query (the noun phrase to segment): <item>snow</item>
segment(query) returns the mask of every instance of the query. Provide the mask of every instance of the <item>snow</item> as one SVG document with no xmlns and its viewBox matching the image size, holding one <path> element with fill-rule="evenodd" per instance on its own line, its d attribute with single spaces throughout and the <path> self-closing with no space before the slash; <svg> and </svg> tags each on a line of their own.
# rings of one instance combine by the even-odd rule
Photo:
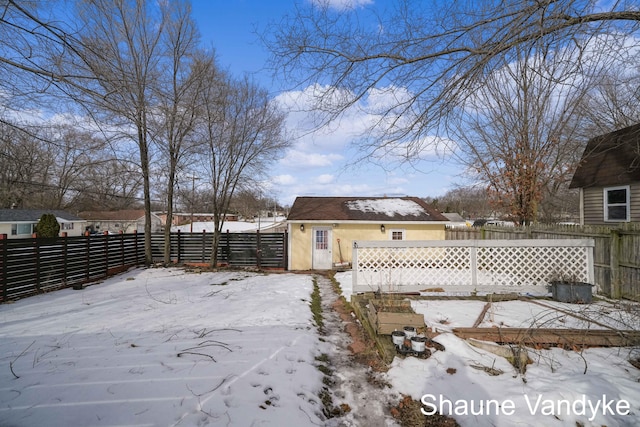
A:
<svg viewBox="0 0 640 427">
<path fill-rule="evenodd" d="M 341 425 L 324 419 L 318 394 L 323 386 L 323 375 L 317 368 L 316 357 L 330 348 L 314 326 L 309 306 L 312 287 L 312 275 L 284 273 L 216 272 L 192 272 L 175 268 L 135 269 L 79 291 L 67 289 L 0 305 L 0 426 L 122 426 L 267 425 L 276 426 Z M 580 352 L 558 349 L 528 351 L 532 362 L 522 375 L 504 358 L 472 345 L 449 332 L 455 326 L 471 326 L 485 305 L 482 301 L 429 300 L 412 302 L 415 311 L 424 314 L 426 326 L 442 332 L 434 339 L 446 347 L 426 359 L 396 357 L 385 376 L 393 393 L 406 394 L 423 401 L 425 411 L 449 399 L 454 417 L 462 426 L 545 425 L 623 426 L 640 424 L 640 371 L 627 362 L 630 357 L 639 357 L 631 348 L 592 348 Z M 602 302 L 581 306 L 545 301 L 547 307 L 522 301 L 501 301 L 488 312 L 480 326 L 511 325 L 580 326 L 580 321 L 553 308 L 594 316 L 599 323 L 638 330 L 638 305 Z M 344 390 L 335 403 L 348 403 L 354 411 L 381 410 L 373 392 L 367 395 L 368 402 L 357 401 L 361 394 Z M 335 275 L 346 298 L 351 297 L 351 271 Z M 337 377 L 347 379 L 363 373 L 347 363 L 337 366 Z M 482 402 L 489 402 L 486 413 L 476 415 Z M 344 425 L 355 425 L 353 414 L 344 418 Z M 504 372 L 492 377 L 483 367 Z"/>
<path fill-rule="evenodd" d="M 311 277 L 286 274 L 268 276 L 241 273 L 189 274 L 177 269 L 151 269 L 133 271 L 82 291 L 64 290 L 0 306 L 1 365 L 0 380 L 0 425 L 31 426 L 196 425 L 203 422 L 237 425 L 307 425 L 311 420 L 318 422 L 319 403 L 317 392 L 321 385 L 321 373 L 313 366 L 317 339 L 308 305 L 312 286 Z"/>
<path fill-rule="evenodd" d="M 281 217 L 269 217 L 251 222 L 243 221 L 225 221 L 222 228 L 223 232 L 241 233 L 244 232 L 254 232 L 259 229 L 264 232 L 268 232 L 275 226 L 281 225 L 281 223 L 287 218 Z M 210 221 L 208 222 L 202 222 L 194 221 L 192 228 L 190 223 L 188 224 L 177 226 L 172 226 L 171 231 L 174 232 L 191 232 L 191 228 L 194 233 L 204 231 L 210 233 L 214 232 L 214 223 Z"/>
<path fill-rule="evenodd" d="M 424 209 L 413 201 L 399 198 L 386 198 L 384 199 L 368 199 L 352 201 L 349 202 L 345 205 L 350 209 L 365 212 L 381 213 L 390 217 L 411 215 L 418 216 L 424 213 Z"/>
</svg>

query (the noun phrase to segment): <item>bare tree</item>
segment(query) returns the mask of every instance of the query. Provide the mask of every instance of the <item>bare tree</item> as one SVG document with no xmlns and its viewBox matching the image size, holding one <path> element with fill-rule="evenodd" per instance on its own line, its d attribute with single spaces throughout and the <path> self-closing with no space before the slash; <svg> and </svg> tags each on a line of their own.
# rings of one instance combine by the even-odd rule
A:
<svg viewBox="0 0 640 427">
<path fill-rule="evenodd" d="M 138 165 L 127 161 L 105 156 L 94 161 L 91 168 L 84 173 L 82 190 L 76 196 L 73 201 L 73 207 L 78 211 L 95 211 L 106 210 L 139 209 L 143 208 L 143 200 L 140 196 L 142 188 L 142 182 Z"/>
<path fill-rule="evenodd" d="M 42 192 L 48 189 L 44 171 L 48 169 L 51 164 L 46 145 L 41 141 L 36 129 L 23 126 L 18 127 L 4 121 L 0 126 L 0 159 L 2 166 L 0 170 L 0 205 L 7 208 L 13 206 L 25 208 L 39 207 Z"/>
<path fill-rule="evenodd" d="M 244 180 L 250 180 L 264 175 L 270 162 L 276 161 L 281 152 L 288 147 L 290 143 L 283 134 L 284 115 L 270 99 L 266 91 L 247 79 L 235 80 L 228 78 L 222 81 L 217 73 L 208 79 L 211 83 L 201 94 L 203 98 L 204 112 L 198 127 L 198 137 L 202 140 L 206 147 L 202 155 L 202 169 L 208 178 L 212 193 L 212 204 L 215 228 L 211 260 L 213 266 L 217 265 L 217 249 L 225 215 L 228 211 L 235 192 Z"/>
<path fill-rule="evenodd" d="M 486 190 L 484 186 L 476 185 L 477 186 L 458 187 L 449 191 L 440 197 L 434 198 L 425 198 L 426 201 L 442 212 L 454 212 L 459 214 L 466 219 L 471 219 L 486 218 L 492 215 L 492 209 L 486 196 Z"/>
<path fill-rule="evenodd" d="M 357 106 L 373 117 L 372 124 L 358 143 L 363 157 L 386 157 L 388 153 L 404 152 L 404 161 L 411 162 L 444 143 L 451 144 L 451 140 L 432 136 L 445 136 L 452 116 L 469 95 L 482 86 L 490 73 L 517 59 L 518 53 L 543 45 L 548 53 L 569 50 L 577 52 L 565 70 L 572 75 L 592 72 L 587 67 L 593 52 L 590 47 L 596 39 L 631 35 L 640 28 L 640 11 L 630 2 L 603 2 L 575 0 L 555 0 L 534 1 L 506 0 L 463 2 L 430 2 L 402 0 L 385 4 L 387 9 L 362 8 L 336 11 L 331 8 L 331 2 L 311 2 L 299 7 L 293 15 L 274 24 L 265 35 L 265 42 L 272 52 L 272 67 L 287 80 L 301 85 L 316 84 L 316 102 L 314 106 L 319 124 L 324 124 Z M 611 57 L 636 45 L 623 45 L 620 51 L 612 49 L 605 52 Z M 381 93 L 388 95 L 386 103 L 375 102 Z M 521 194 L 525 198 L 537 198 L 536 194 Z M 526 167 L 537 167 L 534 161 Z"/>
<path fill-rule="evenodd" d="M 635 124 L 640 122 L 640 76 L 637 65 L 640 61 L 638 57 L 635 62 L 629 63 L 628 67 L 623 68 L 617 67 L 601 77 L 599 82 L 593 86 L 589 92 L 580 112 L 587 122 L 585 139 L 588 139 L 593 136 L 603 134 Z"/>
<path fill-rule="evenodd" d="M 456 153 L 478 179 L 486 183 L 497 210 L 519 224 L 528 224 L 537 219 L 539 208 L 546 191 L 554 190 L 553 184 L 563 183 L 567 185 L 580 154 L 580 140 L 576 141 L 575 136 L 582 123 L 576 119 L 576 112 L 591 83 L 588 75 L 577 76 L 566 71 L 574 55 L 573 51 L 551 52 L 539 42 L 534 49 L 514 48 L 514 58 L 486 76 L 483 82 L 474 88 L 451 116 L 450 129 L 456 129 L 451 134 L 458 145 Z"/>
<path fill-rule="evenodd" d="M 145 260 L 146 264 L 152 263 L 151 246 L 150 132 L 149 115 L 156 102 L 154 88 L 161 74 L 162 40 L 169 17 L 167 2 L 157 3 L 147 0 L 89 0 L 76 3 L 76 11 L 78 32 L 76 36 L 78 42 L 73 46 L 75 54 L 57 57 L 60 75 L 85 76 L 87 85 L 81 86 L 78 79 L 64 79 L 69 95 L 81 103 L 85 110 L 92 112 L 99 122 L 106 124 L 113 129 L 120 129 L 121 138 L 131 140 L 137 145 L 145 208 Z"/>
<path fill-rule="evenodd" d="M 174 194 L 177 184 L 177 174 L 186 156 L 192 153 L 191 147 L 198 142 L 191 137 L 195 127 L 197 115 L 200 109 L 198 105 L 199 99 L 198 94 L 208 83 L 203 78 L 214 64 L 197 51 L 198 36 L 195 25 L 190 16 L 190 6 L 186 3 L 172 3 L 173 7 L 168 11 L 170 18 L 167 23 L 166 32 L 163 38 L 165 73 L 161 76 L 156 98 L 158 105 L 152 118 L 155 140 L 166 166 L 161 169 L 165 171 L 166 184 L 165 191 L 167 216 L 165 226 L 164 263 L 170 262 L 170 252 L 171 248 L 170 235 L 173 216 Z"/>
</svg>

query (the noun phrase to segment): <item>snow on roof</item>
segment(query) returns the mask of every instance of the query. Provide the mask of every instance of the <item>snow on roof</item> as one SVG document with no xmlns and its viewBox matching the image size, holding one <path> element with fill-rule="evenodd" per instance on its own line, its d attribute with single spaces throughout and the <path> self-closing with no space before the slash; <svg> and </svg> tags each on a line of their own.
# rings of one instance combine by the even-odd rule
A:
<svg viewBox="0 0 640 427">
<path fill-rule="evenodd" d="M 405 216 L 409 215 L 418 216 L 425 212 L 423 208 L 411 200 L 409 200 L 398 198 L 387 198 L 383 199 L 364 199 L 347 202 L 346 205 L 349 209 L 365 212 L 380 213 L 392 217 L 399 215 Z"/>
</svg>

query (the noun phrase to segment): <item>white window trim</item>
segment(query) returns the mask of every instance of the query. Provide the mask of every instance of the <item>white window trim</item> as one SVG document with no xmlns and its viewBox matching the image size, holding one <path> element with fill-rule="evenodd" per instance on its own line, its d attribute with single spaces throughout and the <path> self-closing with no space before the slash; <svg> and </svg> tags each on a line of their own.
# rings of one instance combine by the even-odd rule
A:
<svg viewBox="0 0 640 427">
<path fill-rule="evenodd" d="M 402 239 L 400 240 L 406 240 L 406 230 L 404 229 L 389 229 L 389 233 L 388 236 L 389 240 L 393 240 L 393 233 L 396 232 L 396 233 L 399 232 L 402 234 Z"/>
<path fill-rule="evenodd" d="M 30 236 L 32 235 L 34 230 L 37 223 L 30 223 L 20 222 L 18 223 L 14 223 L 10 226 L 12 226 L 11 235 L 14 236 Z M 30 226 L 30 232 L 28 233 L 18 233 L 18 228 L 19 226 L 23 226 L 26 225 Z M 13 227 L 15 224 L 15 228 L 16 234 L 13 233 Z"/>
<path fill-rule="evenodd" d="M 603 195 L 604 217 L 604 222 L 630 222 L 630 213 L 631 209 L 630 202 L 630 188 L 629 184 L 624 186 L 608 187 L 603 188 Z M 607 202 L 607 193 L 610 191 L 614 191 L 617 190 L 626 190 L 626 200 L 625 204 L 626 210 L 626 219 L 609 219 L 609 206 L 622 206 L 622 204 L 610 205 Z"/>
</svg>

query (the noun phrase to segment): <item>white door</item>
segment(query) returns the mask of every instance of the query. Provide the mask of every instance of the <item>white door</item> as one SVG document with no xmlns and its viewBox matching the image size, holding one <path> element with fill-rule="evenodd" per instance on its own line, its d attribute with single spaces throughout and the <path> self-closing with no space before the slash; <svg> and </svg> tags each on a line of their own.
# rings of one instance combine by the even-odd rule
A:
<svg viewBox="0 0 640 427">
<path fill-rule="evenodd" d="M 331 227 L 321 227 L 315 228 L 314 226 L 313 231 L 312 266 L 313 269 L 326 270 L 332 268 L 331 239 Z"/>
</svg>

